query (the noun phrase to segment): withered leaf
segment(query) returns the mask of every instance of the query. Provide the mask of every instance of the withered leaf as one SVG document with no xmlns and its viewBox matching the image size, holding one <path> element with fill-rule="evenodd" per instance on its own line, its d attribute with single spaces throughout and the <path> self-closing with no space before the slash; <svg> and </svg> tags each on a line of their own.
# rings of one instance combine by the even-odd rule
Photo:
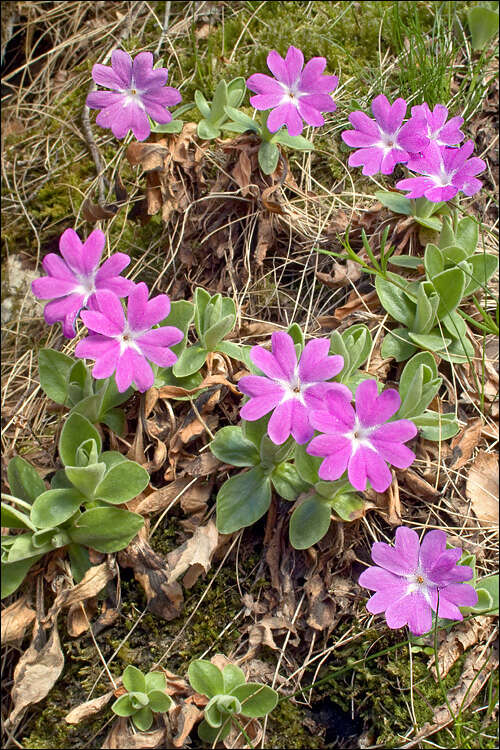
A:
<svg viewBox="0 0 500 750">
<path fill-rule="evenodd" d="M 128 503 L 127 506 L 131 511 L 144 515 L 146 513 L 153 513 L 164 510 L 179 496 L 192 480 L 188 477 L 183 477 L 173 481 L 161 488 L 144 497 L 139 497 Z"/>
<path fill-rule="evenodd" d="M 465 651 L 476 643 L 484 641 L 490 631 L 491 625 L 491 619 L 485 616 L 477 616 L 470 621 L 458 623 L 450 631 L 445 631 L 446 635 L 443 641 L 438 648 L 438 660 L 440 675 L 443 679 L 448 674 L 452 666 L 462 655 Z M 434 656 L 432 656 L 429 662 L 432 673 L 437 680 Z M 429 645 L 433 645 L 433 637 L 428 636 Z"/>
<path fill-rule="evenodd" d="M 181 705 L 177 705 L 169 712 L 169 717 L 173 735 L 172 743 L 175 748 L 182 748 L 188 736 L 196 723 L 201 720 L 203 713 L 194 705 L 183 701 Z"/>
<path fill-rule="evenodd" d="M 133 142 L 127 147 L 126 158 L 133 167 L 140 164 L 145 172 L 157 169 L 163 169 L 164 165 L 164 158 L 169 154 L 169 149 L 159 144 Z"/>
<path fill-rule="evenodd" d="M 466 495 L 471 502 L 473 511 L 481 524 L 486 526 L 494 525 L 498 534 L 499 508 L 499 487 L 498 464 L 498 455 L 481 450 L 476 456 L 469 470 L 466 486 Z"/>
<path fill-rule="evenodd" d="M 207 525 L 196 529 L 192 537 L 182 545 L 168 554 L 167 559 L 170 569 L 168 582 L 172 583 L 187 571 L 183 581 L 186 588 L 191 588 L 202 573 L 207 573 L 211 565 L 211 559 L 218 543 L 219 535 L 214 522 L 210 520 Z"/>
<path fill-rule="evenodd" d="M 2 611 L 1 622 L 1 639 L 3 644 L 20 639 L 24 636 L 25 630 L 29 627 L 36 617 L 36 612 L 26 603 L 26 597 L 23 596 Z"/>
<path fill-rule="evenodd" d="M 468 424 L 460 430 L 460 432 L 452 439 L 451 444 L 452 455 L 449 460 L 449 466 L 456 470 L 462 467 L 468 462 L 479 442 L 481 435 L 484 421 L 480 418 L 469 420 Z"/>
<path fill-rule="evenodd" d="M 93 716 L 101 711 L 109 702 L 114 695 L 114 691 L 110 691 L 99 697 L 81 704 L 70 711 L 64 718 L 68 724 L 77 724 Z"/>
<path fill-rule="evenodd" d="M 140 732 L 135 732 L 132 728 L 127 718 L 119 718 L 113 725 L 102 746 L 103 750 L 136 750 L 165 747 L 165 740 L 166 730 L 163 728 L 146 733 Z"/>
<path fill-rule="evenodd" d="M 108 559 L 100 565 L 92 567 L 86 572 L 81 582 L 71 588 L 62 590 L 57 596 L 45 620 L 48 621 L 53 618 L 62 608 L 77 604 L 97 595 L 116 574 L 116 566 L 112 560 Z"/>
<path fill-rule="evenodd" d="M 169 567 L 165 559 L 160 555 L 154 552 L 146 540 L 139 535 L 125 549 L 118 553 L 119 564 L 123 567 L 129 567 L 133 569 L 135 578 L 141 585 L 146 593 L 148 610 L 168 621 L 176 618 L 182 610 L 184 602 L 182 587 L 175 581 L 169 583 L 168 579 L 169 573 Z"/>
<path fill-rule="evenodd" d="M 14 726 L 26 707 L 44 699 L 57 681 L 64 667 L 64 658 L 61 648 L 56 619 L 53 624 L 49 640 L 39 621 L 35 623 L 32 641 L 29 648 L 20 658 L 14 671 L 13 680 L 14 684 L 11 692 L 11 696 L 14 707 L 6 723 L 10 727 Z"/>
<path fill-rule="evenodd" d="M 83 202 L 81 208 L 81 212 L 84 219 L 89 222 L 94 223 L 98 221 L 112 218 L 120 208 L 115 204 L 106 204 L 105 206 L 101 206 L 92 202 L 88 197 Z"/>
<path fill-rule="evenodd" d="M 307 620 L 307 624 L 312 628 L 319 631 L 325 630 L 329 633 L 332 629 L 335 623 L 336 603 L 326 589 L 323 578 L 320 574 L 316 574 L 307 580 L 304 586 L 304 591 L 308 597 L 309 609 Z"/>
<path fill-rule="evenodd" d="M 333 277 L 331 273 L 316 272 L 316 276 L 320 282 L 331 288 L 337 288 L 343 286 L 347 286 L 358 281 L 361 276 L 361 267 L 353 261 L 348 259 L 345 266 L 335 261 L 333 264 Z"/>
<path fill-rule="evenodd" d="M 343 320 L 352 313 L 357 311 L 366 312 L 367 310 L 372 311 L 377 311 L 380 307 L 380 303 L 376 291 L 373 291 L 361 296 L 357 293 L 353 291 L 349 296 L 348 301 L 342 306 L 336 309 L 333 315 L 334 319 L 341 321 Z"/>
<path fill-rule="evenodd" d="M 236 164 L 232 171 L 232 175 L 238 185 L 242 189 L 240 193 L 244 196 L 249 195 L 249 186 L 251 182 L 251 173 L 252 171 L 251 162 L 245 150 L 241 150 Z"/>
</svg>

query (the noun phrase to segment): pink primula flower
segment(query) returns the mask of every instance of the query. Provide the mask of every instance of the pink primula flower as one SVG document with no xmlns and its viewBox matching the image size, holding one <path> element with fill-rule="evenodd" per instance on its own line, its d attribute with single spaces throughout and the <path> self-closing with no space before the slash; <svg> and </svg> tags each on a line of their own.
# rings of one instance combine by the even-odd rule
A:
<svg viewBox="0 0 500 750">
<path fill-rule="evenodd" d="M 153 55 L 149 52 L 140 52 L 133 61 L 129 54 L 122 50 L 114 50 L 111 57 L 112 65 L 94 64 L 92 71 L 93 80 L 98 84 L 112 90 L 91 92 L 87 97 L 86 104 L 90 109 L 102 109 L 96 118 L 96 123 L 103 128 L 110 128 L 117 139 L 121 139 L 131 130 L 138 141 L 146 140 L 151 131 L 148 116 L 158 123 L 169 123 L 173 118 L 167 107 L 174 106 L 182 100 L 178 90 L 166 85 L 168 70 L 164 68 L 153 69 Z"/>
<path fill-rule="evenodd" d="M 453 620 L 462 620 L 463 616 L 458 607 L 472 607 L 478 602 L 478 595 L 474 588 L 465 582 L 474 577 L 471 567 L 457 565 L 462 553 L 460 548 L 446 549 L 446 534 L 440 530 L 431 530 L 424 535 L 420 545 L 418 534 L 413 530 L 402 526 L 397 528 L 394 547 L 382 542 L 373 543 L 372 558 L 377 567 L 370 567 L 360 575 L 359 585 L 377 591 L 367 602 L 367 610 L 373 614 L 385 613 L 387 624 L 392 629 L 400 628 L 407 624 L 414 635 L 423 635 L 431 629 L 433 610 L 440 617 Z"/>
<path fill-rule="evenodd" d="M 250 103 L 258 110 L 272 110 L 267 120 L 267 126 L 270 132 L 277 132 L 282 125 L 286 125 L 289 135 L 294 136 L 299 135 L 303 129 L 303 120 L 310 125 L 316 127 L 325 124 L 321 111 L 334 112 L 337 106 L 330 95 L 338 85 L 338 77 L 334 75 L 322 75 L 327 63 L 324 57 L 314 57 L 304 66 L 304 57 L 302 51 L 290 45 L 284 60 L 274 49 L 268 54 L 267 64 L 274 77 L 259 73 L 251 75 L 246 82 L 247 87 L 257 95 L 250 98 Z"/>
<path fill-rule="evenodd" d="M 148 301 L 149 292 L 145 283 L 138 283 L 130 294 L 128 300 L 128 321 L 125 317 L 122 306 L 115 294 L 108 293 L 101 295 L 93 309 L 82 313 L 82 318 L 89 331 L 89 335 L 77 344 L 75 351 L 76 357 L 96 359 L 92 374 L 95 379 L 107 378 L 114 373 L 119 392 L 124 392 L 134 382 L 140 392 L 146 391 L 153 385 L 154 375 L 148 359 L 161 367 L 170 367 L 176 362 L 177 356 L 168 348 L 182 341 L 183 333 L 173 326 L 152 327 L 167 317 L 170 311 L 170 301 L 167 295 L 161 294 Z"/>
<path fill-rule="evenodd" d="M 425 121 L 427 127 L 426 134 L 430 140 L 434 141 L 439 146 L 450 146 L 460 144 L 464 139 L 464 134 L 460 129 L 464 121 L 462 117 L 456 116 L 447 121 L 448 113 L 448 109 L 443 105 L 437 104 L 432 111 L 426 102 L 421 105 L 413 106 L 411 112 L 412 116 L 408 123 L 413 127 L 418 128 L 422 126 L 422 121 Z"/>
<path fill-rule="evenodd" d="M 100 262 L 105 245 L 105 234 L 100 230 L 94 230 L 83 244 L 74 229 L 66 229 L 59 239 L 59 247 L 62 257 L 50 252 L 42 261 L 42 265 L 48 276 L 32 281 L 32 292 L 37 298 L 53 300 L 45 304 L 44 313 L 45 320 L 50 326 L 57 321 L 62 322 L 64 336 L 72 339 L 75 335 L 75 324 L 80 311 L 88 305 L 92 305 L 104 289 L 121 297 L 126 297 L 134 287 L 134 283 L 119 275 L 130 262 L 130 257 L 123 253 L 115 253 L 99 267 Z"/>
<path fill-rule="evenodd" d="M 423 176 L 406 178 L 397 182 L 396 187 L 401 190 L 408 190 L 406 198 L 417 198 L 424 197 L 433 202 L 438 202 L 450 200 L 461 190 L 466 196 L 472 196 L 482 188 L 482 182 L 475 177 L 487 167 L 482 159 L 477 157 L 469 158 L 473 151 L 475 145 L 471 139 L 459 148 L 439 147 L 436 143 L 431 141 L 428 147 L 420 154 L 414 155 L 407 165 L 408 169 Z"/>
<path fill-rule="evenodd" d="M 309 421 L 309 414 L 313 408 L 319 408 L 325 393 L 334 391 L 346 399 L 351 398 L 351 393 L 347 387 L 339 383 L 326 382 L 342 370 L 344 363 L 343 357 L 339 355 L 328 356 L 330 342 L 326 339 L 315 339 L 307 343 L 298 362 L 293 338 L 286 332 L 276 332 L 272 334 L 272 353 L 258 345 L 252 348 L 250 354 L 251 361 L 263 372 L 265 376 L 253 375 L 245 376 L 238 381 L 239 389 L 251 398 L 240 410 L 241 418 L 253 422 L 273 410 L 268 426 L 268 435 L 275 444 L 283 444 L 291 433 L 298 444 L 307 443 L 314 434 L 314 430 Z"/>
<path fill-rule="evenodd" d="M 345 397 L 337 393 L 326 393 L 322 409 L 313 411 L 309 419 L 313 427 L 324 434 L 314 437 L 306 450 L 310 455 L 326 457 L 319 467 L 319 478 L 327 480 L 338 480 L 347 469 L 349 482 L 359 491 L 364 491 L 368 480 L 376 492 L 384 492 L 392 482 L 392 476 L 386 462 L 400 468 L 407 468 L 415 460 L 415 454 L 403 444 L 417 434 L 417 429 L 413 422 L 403 419 L 386 423 L 399 409 L 401 400 L 397 390 L 389 389 L 378 395 L 376 381 L 368 379 L 360 383 L 355 394 L 356 412 Z"/>
<path fill-rule="evenodd" d="M 370 119 L 363 111 L 354 111 L 349 116 L 349 120 L 355 129 L 343 131 L 341 135 L 346 144 L 357 149 L 349 158 L 349 166 L 363 166 L 362 174 L 373 175 L 379 172 L 391 175 L 397 163 L 406 163 L 412 154 L 421 151 L 429 142 L 427 135 L 427 125 L 424 117 L 415 120 L 410 127 L 408 122 L 402 125 L 406 113 L 407 105 L 405 99 L 397 98 L 392 105 L 384 95 L 379 95 L 372 101 L 372 111 L 376 120 Z"/>
</svg>

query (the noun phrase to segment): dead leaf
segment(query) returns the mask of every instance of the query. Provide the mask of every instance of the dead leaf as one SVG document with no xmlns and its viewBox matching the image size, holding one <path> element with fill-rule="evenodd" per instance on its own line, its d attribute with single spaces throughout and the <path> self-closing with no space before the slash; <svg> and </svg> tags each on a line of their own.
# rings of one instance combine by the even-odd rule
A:
<svg viewBox="0 0 500 750">
<path fill-rule="evenodd" d="M 64 658 L 61 648 L 56 619 L 53 624 L 51 633 L 48 641 L 46 633 L 39 622 L 35 622 L 32 641 L 29 648 L 20 658 L 14 671 L 11 696 L 14 707 L 6 723 L 6 727 L 13 727 L 22 714 L 25 708 L 44 699 L 57 681 L 64 667 Z"/>
<path fill-rule="evenodd" d="M 198 477 L 208 476 L 216 472 L 216 471 L 223 463 L 218 459 L 209 451 L 206 451 L 183 464 L 183 469 L 189 476 Z M 195 487 L 199 487 L 196 483 Z"/>
<path fill-rule="evenodd" d="M 127 508 L 134 512 L 142 515 L 161 511 L 168 507 L 175 499 L 179 497 L 192 480 L 185 477 L 173 481 L 161 488 L 144 497 L 139 496 L 127 504 Z"/>
<path fill-rule="evenodd" d="M 101 206 L 92 202 L 88 197 L 83 202 L 81 208 L 81 212 L 84 219 L 90 223 L 94 223 L 101 220 L 109 219 L 116 215 L 119 209 L 119 206 L 115 204 L 106 204 L 105 206 Z"/>
<path fill-rule="evenodd" d="M 308 598 L 309 608 L 309 613 L 307 619 L 307 624 L 312 628 L 318 631 L 326 630 L 327 634 L 329 634 L 335 623 L 336 606 L 335 601 L 326 589 L 324 582 L 323 577 L 316 573 L 308 579 L 304 585 L 304 591 Z"/>
<path fill-rule="evenodd" d="M 230 732 L 223 743 L 226 748 L 243 748 L 256 747 L 262 738 L 262 727 L 260 723 L 257 719 L 250 719 L 244 716 L 238 715 L 238 720 L 248 738 L 249 738 L 252 744 L 250 745 L 241 731 L 235 723 L 231 724 Z"/>
<path fill-rule="evenodd" d="M 470 621 L 457 623 L 452 629 L 447 631 L 443 641 L 438 648 L 438 660 L 440 675 L 443 679 L 448 674 L 451 668 L 467 649 L 479 642 L 484 642 L 491 628 L 491 619 L 485 616 L 476 616 Z M 434 656 L 432 656 L 428 664 L 435 679 L 437 679 Z M 429 645 L 433 645 L 433 636 L 429 636 Z"/>
<path fill-rule="evenodd" d="M 241 150 L 236 164 L 231 173 L 234 179 L 240 188 L 242 196 L 246 196 L 251 193 L 249 186 L 251 183 L 251 177 L 252 169 L 251 162 L 246 151 L 245 150 Z"/>
<path fill-rule="evenodd" d="M 257 267 L 261 267 L 269 249 L 274 241 L 274 234 L 272 220 L 271 218 L 261 218 L 259 222 L 257 234 L 257 242 L 255 250 L 255 258 Z"/>
<path fill-rule="evenodd" d="M 170 568 L 168 579 L 169 584 L 175 581 L 188 570 L 182 582 L 186 588 L 192 587 L 202 573 L 206 574 L 211 566 L 211 559 L 218 543 L 219 535 L 214 522 L 210 521 L 207 525 L 196 529 L 192 537 L 182 545 L 167 555 L 167 561 Z"/>
<path fill-rule="evenodd" d="M 431 484 L 417 474 L 413 470 L 409 468 L 403 471 L 396 471 L 396 475 L 402 486 L 405 486 L 418 497 L 421 497 L 425 499 L 433 500 L 440 495 L 439 490 L 435 489 Z"/>
<path fill-rule="evenodd" d="M 131 725 L 127 718 L 119 718 L 113 725 L 102 746 L 103 750 L 138 750 L 152 748 L 166 747 L 165 740 L 166 731 L 165 728 L 160 729 L 146 733 L 134 731 Z"/>
<path fill-rule="evenodd" d="M 158 169 L 163 169 L 164 165 L 164 157 L 169 154 L 169 149 L 159 144 L 133 142 L 127 147 L 126 158 L 132 166 L 141 165 L 145 172 Z"/>
<path fill-rule="evenodd" d="M 71 637 L 77 637 L 81 635 L 90 628 L 90 621 L 97 610 L 97 601 L 96 597 L 92 597 L 85 602 L 85 604 L 82 602 L 72 604 L 69 609 L 67 616 L 67 631 Z"/>
<path fill-rule="evenodd" d="M 208 37 L 210 33 L 211 29 L 211 27 L 209 23 L 205 23 L 198 27 L 195 31 L 195 36 L 197 40 L 204 39 Z"/>
<path fill-rule="evenodd" d="M 467 425 L 463 427 L 460 431 L 452 440 L 450 445 L 452 454 L 449 460 L 449 467 L 457 470 L 463 466 L 468 462 L 479 442 L 483 427 L 483 420 L 480 418 L 469 420 Z"/>
<path fill-rule="evenodd" d="M 201 720 L 203 713 L 194 705 L 183 701 L 180 705 L 176 705 L 169 713 L 169 718 L 173 736 L 172 741 L 174 748 L 182 748 L 186 740 L 196 723 Z"/>
<path fill-rule="evenodd" d="M 376 291 L 373 291 L 361 296 L 353 290 L 349 296 L 348 300 L 343 306 L 338 308 L 334 311 L 333 316 L 336 320 L 341 321 L 343 320 L 353 313 L 358 311 L 366 313 L 367 311 L 377 311 L 380 307 L 380 302 Z"/>
<path fill-rule="evenodd" d="M 213 486 L 213 482 L 198 481 L 187 490 L 182 496 L 180 500 L 180 504 L 183 511 L 187 516 L 202 515 L 206 512 L 208 501 L 212 493 Z"/>
<path fill-rule="evenodd" d="M 3 644 L 21 639 L 23 638 L 25 631 L 31 624 L 34 620 L 36 616 L 35 610 L 28 606 L 26 602 L 26 597 L 23 596 L 2 611 L 1 622 L 1 639 Z"/>
<path fill-rule="evenodd" d="M 194 395 L 198 394 L 203 389 L 216 385 L 223 385 L 227 387 L 236 395 L 241 395 L 240 391 L 223 375 L 215 374 L 206 376 L 200 385 L 192 389 L 186 389 L 176 386 L 163 386 L 158 389 L 158 396 L 163 399 L 176 398 Z"/>
<path fill-rule="evenodd" d="M 348 258 L 345 266 L 335 261 L 333 264 L 333 276 L 329 273 L 317 272 L 316 276 L 319 281 L 330 288 L 336 288 L 353 284 L 361 278 L 361 266 Z"/>
<path fill-rule="evenodd" d="M 103 695 L 90 701 L 81 704 L 70 711 L 64 718 L 68 724 L 77 724 L 93 716 L 101 711 L 109 702 L 114 695 L 114 691 L 109 691 Z"/>
<path fill-rule="evenodd" d="M 498 454 L 479 451 L 470 467 L 466 485 L 466 496 L 471 502 L 472 508 L 480 523 L 488 526 L 492 525 L 496 527 L 496 531 L 498 535 L 499 509 L 499 488 L 498 465 Z"/>
<path fill-rule="evenodd" d="M 116 574 L 116 565 L 112 559 L 110 557 L 100 565 L 90 568 L 85 574 L 81 582 L 71 588 L 62 590 L 56 597 L 52 606 L 44 621 L 47 622 L 54 618 L 62 608 L 77 604 L 97 595 Z"/>
<path fill-rule="evenodd" d="M 135 579 L 141 584 L 146 594 L 148 610 L 169 621 L 178 617 L 183 608 L 184 600 L 182 589 L 178 582 L 168 583 L 169 569 L 167 561 L 160 555 L 154 552 L 142 534 L 140 534 L 123 550 L 118 553 L 118 561 L 121 566 L 133 568 Z"/>
<path fill-rule="evenodd" d="M 290 630 L 294 635 L 296 639 L 290 639 L 289 643 L 293 645 L 299 642 L 295 626 L 285 617 L 268 615 L 253 625 L 249 626 L 248 631 L 249 647 L 247 652 L 241 660 L 242 662 L 252 658 L 261 646 L 267 646 L 274 650 L 280 650 L 275 642 L 273 632 L 276 631 L 276 635 L 284 635 Z"/>
<path fill-rule="evenodd" d="M 376 493 L 376 502 L 378 507 L 382 507 L 387 513 L 387 522 L 392 526 L 397 526 L 402 523 L 401 506 L 399 494 L 399 489 L 398 480 L 393 470 L 391 470 L 393 480 L 391 484 L 384 493 Z"/>
</svg>

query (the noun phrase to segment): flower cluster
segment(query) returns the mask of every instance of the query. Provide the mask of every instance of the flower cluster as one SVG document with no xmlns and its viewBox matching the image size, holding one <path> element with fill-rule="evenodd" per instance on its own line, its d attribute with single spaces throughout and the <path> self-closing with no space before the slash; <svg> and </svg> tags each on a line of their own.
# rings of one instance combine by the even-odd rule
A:
<svg viewBox="0 0 500 750">
<path fill-rule="evenodd" d="M 75 356 L 96 359 L 92 374 L 97 379 L 106 378 L 114 373 L 118 390 L 123 393 L 134 381 L 139 391 L 144 392 L 153 385 L 154 375 L 148 360 L 162 367 L 170 367 L 178 357 L 168 348 L 182 340 L 183 332 L 172 326 L 153 327 L 168 316 L 171 304 L 167 295 L 161 294 L 148 301 L 149 291 L 145 283 L 136 284 L 118 275 L 130 262 L 129 256 L 123 253 L 115 253 L 99 267 L 105 244 L 105 234 L 99 230 L 94 230 L 83 244 L 74 229 L 67 229 L 60 238 L 59 246 L 62 258 L 53 253 L 46 256 L 42 264 L 48 276 L 32 281 L 32 291 L 37 298 L 52 300 L 45 305 L 44 318 L 49 325 L 61 320 L 64 334 L 67 338 L 74 338 L 76 319 L 80 315 L 90 334 L 76 345 Z M 128 296 L 128 322 L 125 317 L 120 299 Z"/>
<path fill-rule="evenodd" d="M 307 343 L 298 362 L 293 338 L 285 332 L 272 333 L 272 352 L 256 345 L 250 352 L 251 361 L 265 374 L 244 376 L 239 382 L 240 391 L 251 398 L 242 407 L 240 415 L 244 420 L 253 421 L 272 411 L 267 428 L 270 439 L 276 444 L 283 444 L 291 434 L 298 444 L 304 444 L 311 441 L 306 451 L 311 455 L 325 457 L 319 469 L 320 479 L 337 480 L 347 471 L 349 481 L 357 490 L 364 491 L 368 480 L 377 492 L 384 492 L 392 482 L 392 476 L 386 461 L 399 468 L 407 468 L 415 460 L 415 454 L 403 444 L 417 434 L 414 422 L 404 419 L 386 423 L 399 409 L 402 400 L 396 390 L 388 389 L 379 395 L 376 382 L 370 379 L 363 381 L 355 391 L 356 412 L 351 405 L 352 393 L 345 385 L 330 380 L 342 370 L 344 363 L 341 355 L 328 356 L 330 342 L 326 339 L 317 339 Z M 324 434 L 313 437 L 315 429 Z"/>
<path fill-rule="evenodd" d="M 464 119 L 456 116 L 448 120 L 448 109 L 442 105 L 436 105 L 432 111 L 426 103 L 412 107 L 410 118 L 403 124 L 407 109 L 406 100 L 399 98 L 391 105 L 385 95 L 378 95 L 372 102 L 373 120 L 361 111 L 354 111 L 348 117 L 355 130 L 344 131 L 341 135 L 346 144 L 357 149 L 349 158 L 349 166 L 362 166 L 364 175 L 391 174 L 398 163 L 404 163 L 410 171 L 423 176 L 404 179 L 396 183 L 396 187 L 402 190 L 408 190 L 407 198 L 425 197 L 432 202 L 448 201 L 460 191 L 469 196 L 474 195 L 483 185 L 475 176 L 485 169 L 485 162 L 478 157 L 470 158 L 475 144 L 471 141 L 458 148 L 465 136 L 460 129 Z"/>
<path fill-rule="evenodd" d="M 479 599 L 474 587 L 464 582 L 473 579 L 473 570 L 467 565 L 457 565 L 462 553 L 460 548 L 446 549 L 446 534 L 440 530 L 433 530 L 425 533 L 420 544 L 418 535 L 414 530 L 401 526 L 396 530 L 395 547 L 382 542 L 373 543 L 372 558 L 376 565 L 364 570 L 359 579 L 359 584 L 376 592 L 368 601 L 366 609 L 373 614 L 384 613 L 389 628 L 397 629 L 407 624 L 413 635 L 423 635 L 432 628 L 432 612 L 436 612 L 439 617 L 455 620 L 464 619 L 459 607 L 474 606 Z"/>
</svg>

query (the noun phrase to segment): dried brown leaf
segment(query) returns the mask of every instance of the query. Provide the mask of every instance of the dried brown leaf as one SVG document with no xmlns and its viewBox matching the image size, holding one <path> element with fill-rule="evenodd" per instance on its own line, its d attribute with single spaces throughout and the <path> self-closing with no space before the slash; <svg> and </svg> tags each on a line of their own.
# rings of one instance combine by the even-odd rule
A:
<svg viewBox="0 0 500 750">
<path fill-rule="evenodd" d="M 480 418 L 469 420 L 467 425 L 463 427 L 457 435 L 452 439 L 451 444 L 452 455 L 449 460 L 449 466 L 457 470 L 466 464 L 471 457 L 480 440 L 483 427 L 483 420 Z"/>
<path fill-rule="evenodd" d="M 88 197 L 82 202 L 81 211 L 82 215 L 85 220 L 91 223 L 112 218 L 116 214 L 119 209 L 119 206 L 112 204 L 106 204 L 105 206 L 101 206 L 92 202 Z"/>
<path fill-rule="evenodd" d="M 334 619 L 336 611 L 336 606 L 335 601 L 326 589 L 323 577 L 318 574 L 315 574 L 307 580 L 304 586 L 304 591 L 308 598 L 309 610 L 307 620 L 307 624 L 315 630 L 320 631 L 326 630 L 328 635 L 335 623 Z"/>
<path fill-rule="evenodd" d="M 22 596 L 2 611 L 1 622 L 1 639 L 3 644 L 23 638 L 25 631 L 33 622 L 36 616 L 36 612 L 26 603 L 26 597 Z"/>
<path fill-rule="evenodd" d="M 114 696 L 114 691 L 110 691 L 99 697 L 81 704 L 70 711 L 64 718 L 68 724 L 77 724 L 93 716 L 101 711 L 109 702 Z"/>
<path fill-rule="evenodd" d="M 498 454 L 479 451 L 470 467 L 466 485 L 466 494 L 471 503 L 473 511 L 481 524 L 487 526 L 494 525 L 498 534 L 499 510 L 499 491 Z"/>
<path fill-rule="evenodd" d="M 182 702 L 182 705 L 177 705 L 170 711 L 169 716 L 173 736 L 172 743 L 175 748 L 182 748 L 186 740 L 196 723 L 201 720 L 203 713 L 193 704 Z"/>
<path fill-rule="evenodd" d="M 218 544 L 219 535 L 214 522 L 210 521 L 206 526 L 197 528 L 192 537 L 182 545 L 167 555 L 167 560 L 170 570 L 167 582 L 172 583 L 185 573 L 183 583 L 186 588 L 192 587 L 202 573 L 206 574 L 211 566 L 211 559 Z"/>
<path fill-rule="evenodd" d="M 443 679 L 448 674 L 451 668 L 467 649 L 479 642 L 484 642 L 491 628 L 491 618 L 484 616 L 478 616 L 469 621 L 457 623 L 452 630 L 447 631 L 444 640 L 440 645 L 438 649 L 438 660 L 440 675 Z M 428 664 L 435 679 L 437 679 L 434 656 L 432 656 Z M 433 637 L 429 637 L 430 642 Z"/>
<path fill-rule="evenodd" d="M 144 497 L 140 496 L 127 504 L 128 509 L 139 514 L 153 513 L 164 510 L 177 498 L 192 480 L 189 478 L 180 478 L 173 481 L 161 488 Z"/>
<path fill-rule="evenodd" d="M 348 317 L 352 313 L 357 311 L 366 312 L 367 308 L 370 311 L 377 311 L 380 307 L 380 303 L 376 291 L 373 291 L 361 296 L 357 293 L 353 291 L 350 295 L 347 302 L 343 306 L 336 309 L 333 316 L 336 320 L 341 321 Z"/>
<path fill-rule="evenodd" d="M 70 605 L 67 617 L 67 631 L 71 637 L 77 637 L 81 635 L 90 628 L 90 620 L 97 610 L 97 601 L 96 597 L 92 597 L 85 602 L 86 603 L 80 602 Z"/>
<path fill-rule="evenodd" d="M 54 618 L 59 611 L 63 608 L 78 604 L 98 594 L 117 573 L 116 565 L 113 560 L 109 558 L 100 565 L 90 568 L 85 574 L 81 582 L 71 588 L 62 590 L 57 596 L 49 612 L 44 621 L 46 622 Z"/>
<path fill-rule="evenodd" d="M 134 731 L 131 726 L 127 718 L 119 718 L 113 725 L 102 746 L 103 750 L 136 750 L 165 747 L 165 738 L 166 732 L 165 728 L 159 729 L 146 733 Z"/>
<path fill-rule="evenodd" d="M 8 727 L 14 726 L 26 707 L 44 699 L 57 681 L 64 667 L 64 657 L 61 649 L 59 636 L 57 628 L 57 620 L 55 620 L 48 641 L 45 631 L 39 622 L 35 623 L 32 641 L 29 648 L 20 658 L 14 671 L 11 696 L 14 707 L 6 723 Z"/>
<path fill-rule="evenodd" d="M 316 272 L 316 276 L 319 281 L 330 288 L 337 288 L 340 286 L 348 286 L 359 280 L 361 276 L 361 266 L 348 258 L 345 266 L 335 261 L 333 264 L 333 277 L 331 273 Z"/>
<path fill-rule="evenodd" d="M 169 153 L 167 148 L 159 144 L 132 142 L 127 148 L 126 157 L 131 165 L 135 166 L 140 164 L 145 172 L 164 168 L 164 159 Z"/>
<path fill-rule="evenodd" d="M 241 150 L 236 164 L 231 173 L 236 182 L 241 189 L 242 196 L 246 196 L 250 193 L 249 186 L 251 183 L 251 177 L 252 169 L 251 162 L 246 151 L 245 150 Z"/>
</svg>

